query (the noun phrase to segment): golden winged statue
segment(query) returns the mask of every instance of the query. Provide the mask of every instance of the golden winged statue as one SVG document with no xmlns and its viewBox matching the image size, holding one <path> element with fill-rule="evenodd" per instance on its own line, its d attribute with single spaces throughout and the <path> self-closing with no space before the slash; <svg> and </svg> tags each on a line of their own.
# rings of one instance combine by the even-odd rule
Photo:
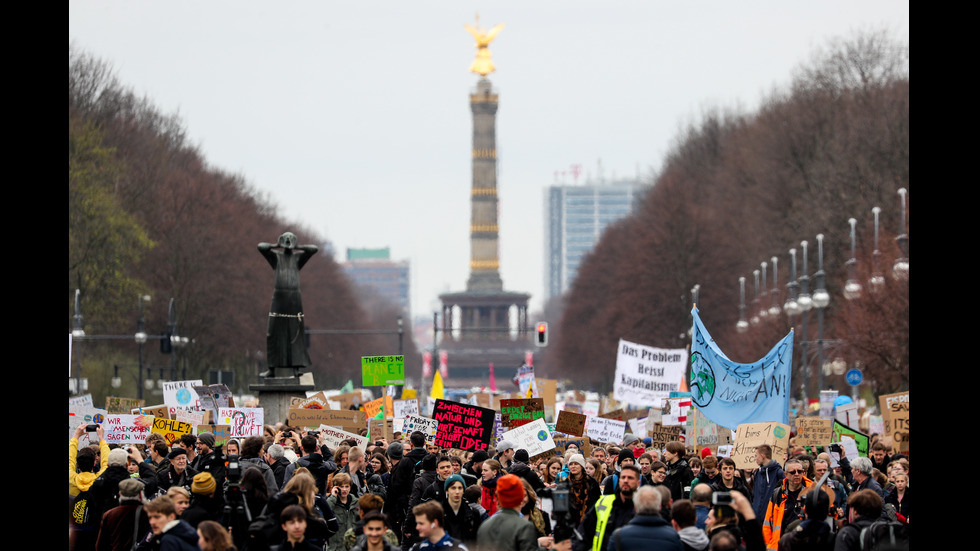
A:
<svg viewBox="0 0 980 551">
<path fill-rule="evenodd" d="M 495 71 L 495 68 L 491 59 L 491 54 L 488 47 L 500 31 L 504 28 L 504 24 L 499 24 L 495 26 L 488 32 L 479 26 L 479 19 L 477 16 L 476 27 L 467 24 L 463 27 L 475 38 L 477 50 L 476 56 L 469 70 L 474 73 L 484 76 Z"/>
</svg>

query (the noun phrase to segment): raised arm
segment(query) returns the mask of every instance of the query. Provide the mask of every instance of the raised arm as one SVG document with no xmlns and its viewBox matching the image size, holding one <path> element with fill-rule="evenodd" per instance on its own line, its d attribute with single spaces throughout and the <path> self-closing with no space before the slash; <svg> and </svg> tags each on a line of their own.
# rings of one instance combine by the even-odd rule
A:
<svg viewBox="0 0 980 551">
<path fill-rule="evenodd" d="M 319 249 L 316 245 L 303 245 L 296 248 L 304 253 L 298 261 L 298 267 L 301 269 L 308 261 L 313 256 L 317 253 Z"/>
<path fill-rule="evenodd" d="M 278 261 L 275 254 L 272 251 L 273 245 L 269 243 L 263 242 L 257 245 L 258 250 L 268 262 L 274 270 L 277 266 Z"/>
</svg>

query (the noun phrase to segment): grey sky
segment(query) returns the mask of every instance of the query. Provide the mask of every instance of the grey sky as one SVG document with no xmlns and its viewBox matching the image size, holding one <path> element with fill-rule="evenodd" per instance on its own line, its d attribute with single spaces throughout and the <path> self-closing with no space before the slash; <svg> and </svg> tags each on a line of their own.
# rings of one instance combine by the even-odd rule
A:
<svg viewBox="0 0 980 551">
<path fill-rule="evenodd" d="M 507 24 L 490 48 L 498 71 L 490 76 L 501 97 L 497 121 L 502 275 L 506 289 L 531 292 L 533 310 L 543 305 L 543 188 L 555 182 L 555 173 L 578 163 L 584 168 L 578 182 L 597 175 L 597 160 L 601 158 L 605 178 L 653 174 L 681 128 L 711 107 L 754 109 L 774 87 L 788 84 L 793 69 L 831 39 L 857 30 L 884 28 L 907 41 L 910 3 L 881 1 L 761 2 L 562 2 L 498 1 L 388 2 L 116 1 L 69 2 L 69 39 L 79 48 L 113 63 L 122 82 L 151 98 L 164 112 L 180 112 L 191 138 L 215 167 L 243 174 L 252 185 L 272 195 L 284 216 L 314 227 L 334 243 L 340 260 L 346 247 L 390 247 L 394 258 L 411 260 L 413 313 L 431 312 L 439 292 L 463 290 L 468 273 L 468 245 L 471 125 L 467 94 L 479 78 L 467 71 L 476 49 L 463 27 L 479 11 L 482 25 Z"/>
</svg>

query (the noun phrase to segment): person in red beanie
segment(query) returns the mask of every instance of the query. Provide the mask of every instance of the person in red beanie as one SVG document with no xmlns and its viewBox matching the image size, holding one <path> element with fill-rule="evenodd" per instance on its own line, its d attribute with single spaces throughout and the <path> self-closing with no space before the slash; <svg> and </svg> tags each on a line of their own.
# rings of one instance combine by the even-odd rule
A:
<svg viewBox="0 0 980 551">
<path fill-rule="evenodd" d="M 499 506 L 498 512 L 482 524 L 478 532 L 478 548 L 482 551 L 537 551 L 538 547 L 537 531 L 532 523 L 524 519 L 519 511 L 527 499 L 521 479 L 517 476 L 508 474 L 499 478 L 496 484 L 496 496 Z"/>
</svg>

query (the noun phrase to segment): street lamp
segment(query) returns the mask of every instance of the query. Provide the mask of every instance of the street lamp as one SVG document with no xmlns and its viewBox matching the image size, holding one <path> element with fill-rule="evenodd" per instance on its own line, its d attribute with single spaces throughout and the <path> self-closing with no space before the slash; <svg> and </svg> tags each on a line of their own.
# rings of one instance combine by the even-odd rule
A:
<svg viewBox="0 0 980 551">
<path fill-rule="evenodd" d="M 134 340 L 138 345 L 138 398 L 143 400 L 143 386 L 139 384 L 143 382 L 144 357 L 143 352 L 145 343 L 147 342 L 148 336 L 145 330 L 145 322 L 143 306 L 143 302 L 152 300 L 149 295 L 139 295 L 138 300 L 138 324 L 137 331 L 134 336 Z M 152 389 L 152 385 L 146 389 L 148 390 Z"/>
<path fill-rule="evenodd" d="M 822 263 L 823 259 L 823 246 L 824 234 L 819 234 L 816 236 L 818 244 L 818 270 L 815 275 L 817 288 L 814 292 L 812 299 L 813 306 L 817 309 L 818 327 L 817 346 L 818 360 L 818 364 L 822 365 L 824 350 L 823 344 L 824 312 L 830 301 L 830 296 L 825 287 L 825 274 Z M 823 390 L 824 386 L 824 381 L 823 370 L 818 371 L 818 391 Z"/>
<path fill-rule="evenodd" d="M 898 192 L 901 198 L 901 219 L 899 229 L 899 235 L 896 236 L 895 240 L 902 253 L 902 257 L 896 259 L 893 265 L 893 275 L 898 279 L 908 279 L 909 275 L 909 237 L 906 228 L 906 198 L 907 192 L 906 188 L 900 188 Z"/>
<path fill-rule="evenodd" d="M 799 284 L 797 281 L 796 256 L 796 249 L 792 248 L 788 251 L 791 256 L 791 277 L 787 287 L 788 288 L 787 299 L 783 306 L 784 313 L 791 317 L 802 313 L 802 309 L 797 301 L 797 297 L 799 289 Z"/>
<path fill-rule="evenodd" d="M 857 277 L 856 242 L 856 224 L 857 222 L 855 218 L 850 218 L 848 222 L 850 226 L 850 235 L 851 255 L 849 259 L 846 263 L 848 270 L 848 279 L 845 284 L 843 292 L 844 296 L 847 300 L 852 300 L 860 298 L 862 287 Z"/>
<path fill-rule="evenodd" d="M 739 277 L 740 293 L 739 320 L 736 325 L 736 330 L 740 333 L 744 333 L 749 329 L 749 324 L 745 319 L 745 312 L 746 308 L 745 301 L 745 277 Z"/>
</svg>

